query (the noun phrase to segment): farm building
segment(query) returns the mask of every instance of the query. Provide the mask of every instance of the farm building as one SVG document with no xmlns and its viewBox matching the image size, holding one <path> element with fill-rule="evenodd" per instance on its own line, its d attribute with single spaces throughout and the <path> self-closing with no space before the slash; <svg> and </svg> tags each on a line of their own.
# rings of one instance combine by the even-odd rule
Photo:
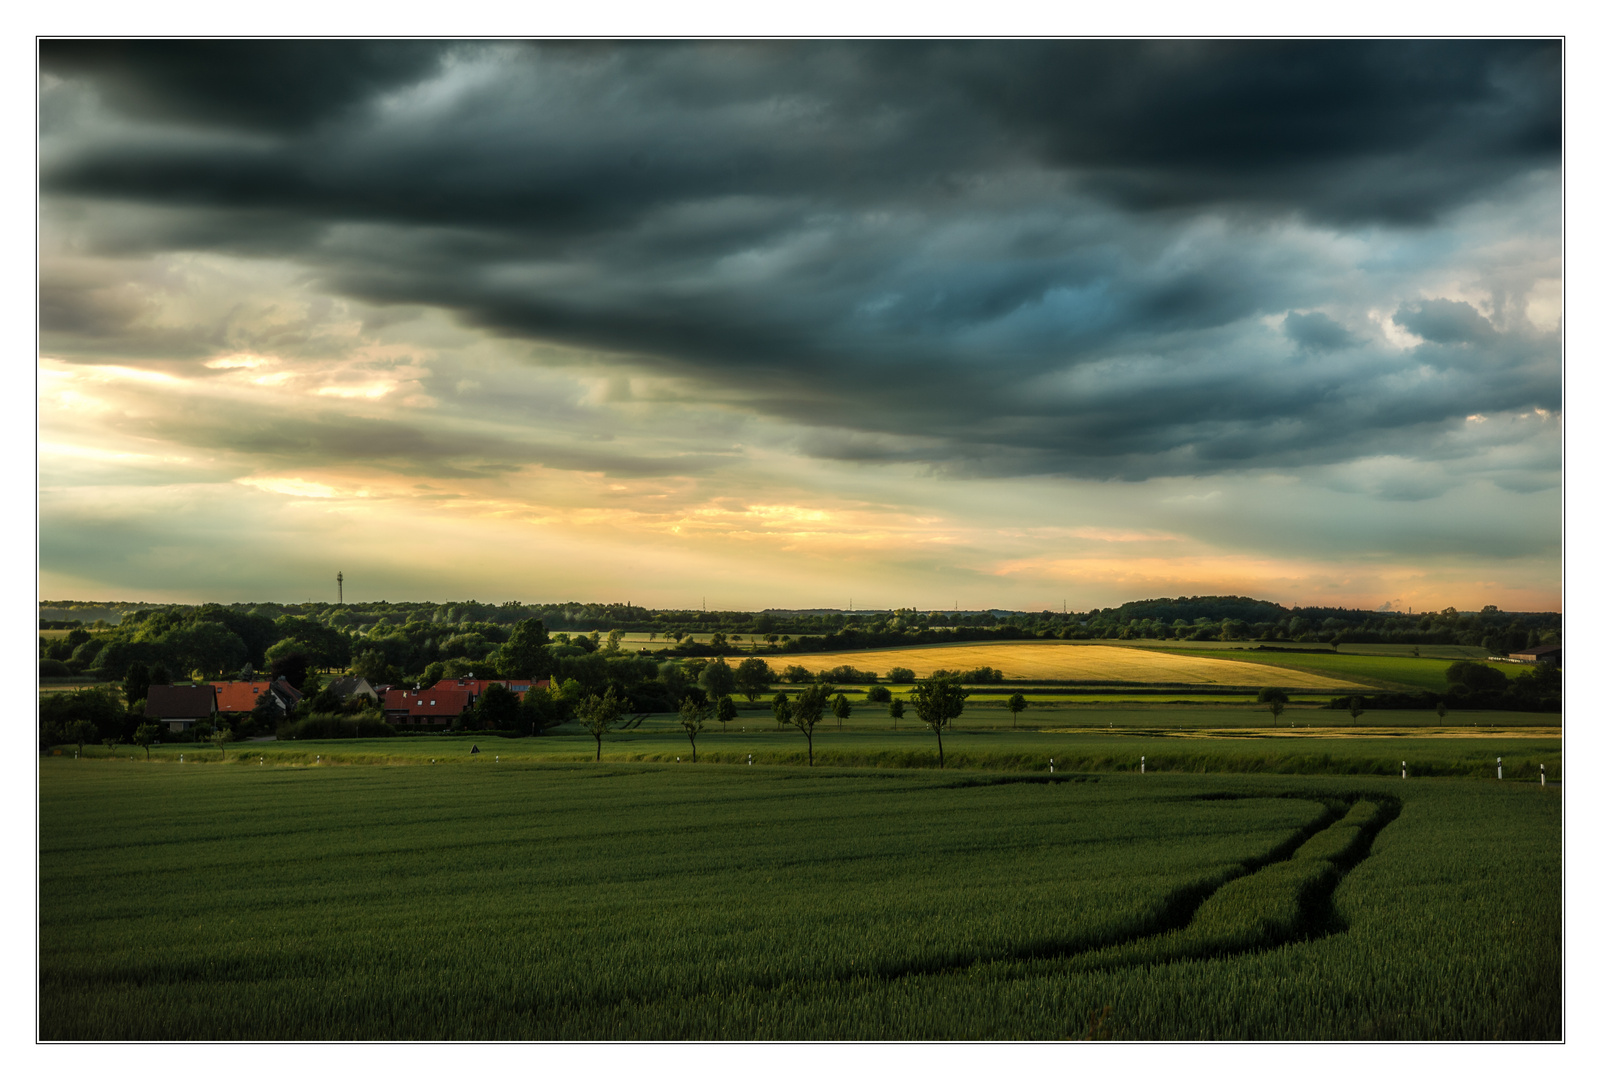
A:
<svg viewBox="0 0 1601 1080">
<path fill-rule="evenodd" d="M 1513 651 L 1509 651 L 1507 659 L 1521 663 L 1549 663 L 1561 667 L 1561 645 L 1547 645 L 1532 648 Z"/>
<path fill-rule="evenodd" d="M 205 684 L 198 686 L 179 686 L 153 685 L 149 687 L 144 712 L 146 718 L 168 724 L 171 731 L 182 732 L 201 720 L 210 720 L 216 712 L 216 690 L 211 684 Z"/>
</svg>

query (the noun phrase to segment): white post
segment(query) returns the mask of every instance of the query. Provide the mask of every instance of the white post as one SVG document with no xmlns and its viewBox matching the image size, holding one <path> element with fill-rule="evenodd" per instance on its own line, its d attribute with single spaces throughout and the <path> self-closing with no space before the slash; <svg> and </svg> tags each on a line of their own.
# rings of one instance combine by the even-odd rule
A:
<svg viewBox="0 0 1601 1080">
<path fill-rule="evenodd" d="M 1054 774 L 1054 758 L 1050 758 L 1050 773 Z"/>
<path fill-rule="evenodd" d="M 1145 758 L 1142 754 L 1140 761 L 1140 770 L 1141 774 L 1145 774 Z"/>
<path fill-rule="evenodd" d="M 747 765 L 753 765 L 753 755 L 748 753 L 747 758 Z"/>
<path fill-rule="evenodd" d="M 1545 786 L 1546 780 L 1543 762 L 1540 766 L 1540 777 L 1541 787 Z"/>
<path fill-rule="evenodd" d="M 180 763 L 184 763 L 184 756 L 181 752 L 180 757 Z"/>
<path fill-rule="evenodd" d="M 1502 770 L 1502 757 L 1497 757 L 1497 779 L 1499 780 L 1503 779 Z"/>
<path fill-rule="evenodd" d="M 1403 760 L 1401 763 L 1401 777 L 1403 780 L 1406 779 L 1407 772 L 1406 771 L 1406 762 Z"/>
</svg>

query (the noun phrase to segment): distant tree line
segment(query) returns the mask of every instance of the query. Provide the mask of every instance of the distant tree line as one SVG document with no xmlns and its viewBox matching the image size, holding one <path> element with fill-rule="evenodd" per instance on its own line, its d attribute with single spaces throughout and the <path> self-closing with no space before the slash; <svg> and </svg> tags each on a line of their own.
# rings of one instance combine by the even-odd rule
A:
<svg viewBox="0 0 1601 1080">
<path fill-rule="evenodd" d="M 1182 597 L 1139 601 L 1086 613 L 1024 612 L 883 612 L 779 613 L 654 611 L 629 605 L 416 604 L 178 605 L 125 612 L 116 624 L 72 625 L 65 636 L 40 639 L 40 676 L 120 680 L 132 663 L 163 664 L 178 676 L 228 677 L 283 674 L 298 686 L 308 672 L 348 669 L 376 683 L 431 683 L 440 678 L 532 674 L 529 664 L 537 654 L 546 669 L 537 673 L 589 685 L 649 682 L 648 665 L 625 671 L 618 664 L 688 663 L 758 653 L 769 656 L 905 645 L 1028 640 L 1166 640 L 1259 642 L 1273 647 L 1357 643 L 1478 646 L 1497 653 L 1562 641 L 1560 613 L 1455 612 L 1409 614 L 1338 608 L 1292 608 L 1244 597 Z M 620 650 L 624 632 L 649 632 L 648 656 Z M 538 625 L 537 644 L 523 629 Z M 710 641 L 685 640 L 690 634 L 708 634 Z"/>
</svg>

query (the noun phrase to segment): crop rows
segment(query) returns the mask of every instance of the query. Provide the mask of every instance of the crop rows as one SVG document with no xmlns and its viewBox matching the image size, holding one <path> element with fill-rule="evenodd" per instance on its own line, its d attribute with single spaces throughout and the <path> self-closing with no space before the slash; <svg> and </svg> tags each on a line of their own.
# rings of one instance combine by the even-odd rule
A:
<svg viewBox="0 0 1601 1080">
<path fill-rule="evenodd" d="M 46 1038 L 558 1038 L 1329 1037 L 1552 1037 L 1557 1030 L 1556 798 L 1523 785 L 1382 782 L 1369 803 L 1404 807 L 1358 863 L 1351 860 L 1373 827 L 1360 796 L 1323 782 L 1262 778 L 1007 776 L 788 769 L 544 766 L 479 769 L 128 768 L 113 762 L 44 762 L 41 807 L 41 1034 Z M 1455 1012 L 1417 991 L 1443 971 L 1478 995 Z M 1091 960 L 1122 948 L 1156 949 L 1137 966 Z M 1267 964 L 1291 989 L 1251 997 Z M 1193 1009 L 1175 1012 L 1160 1003 L 1178 977 Z M 1319 1011 L 1334 992 L 1355 995 L 1344 1011 Z M 1325 865 L 1344 877 L 1329 895 Z"/>
</svg>

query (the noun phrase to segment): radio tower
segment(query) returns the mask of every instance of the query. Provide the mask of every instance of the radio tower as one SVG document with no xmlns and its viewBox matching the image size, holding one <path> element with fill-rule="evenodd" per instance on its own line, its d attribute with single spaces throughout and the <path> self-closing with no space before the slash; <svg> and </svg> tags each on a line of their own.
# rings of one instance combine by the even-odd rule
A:
<svg viewBox="0 0 1601 1080">
<path fill-rule="evenodd" d="M 338 603 L 342 606 L 343 602 L 342 595 L 342 589 L 343 575 L 341 570 L 336 576 L 336 580 L 338 588 Z"/>
</svg>

